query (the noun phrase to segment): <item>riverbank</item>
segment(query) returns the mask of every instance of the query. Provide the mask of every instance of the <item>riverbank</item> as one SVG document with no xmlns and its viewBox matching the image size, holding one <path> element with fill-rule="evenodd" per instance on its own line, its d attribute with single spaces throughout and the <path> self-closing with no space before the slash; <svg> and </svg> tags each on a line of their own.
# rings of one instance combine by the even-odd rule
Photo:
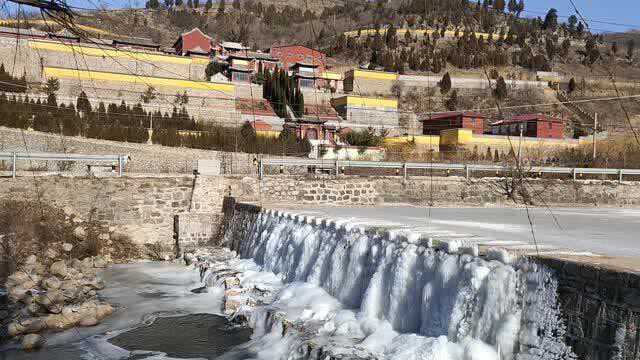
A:
<svg viewBox="0 0 640 360">
<path fill-rule="evenodd" d="M 99 292 L 100 299 L 111 303 L 116 311 L 97 326 L 72 329 L 57 333 L 44 333 L 46 342 L 40 351 L 28 353 L 22 351 L 14 344 L 9 344 L 0 349 L 0 354 L 16 360 L 61 360 L 87 358 L 97 358 L 105 360 L 127 358 L 131 352 L 108 343 L 109 339 L 137 327 L 152 324 L 155 319 L 196 314 L 220 314 L 221 294 L 213 289 L 208 292 L 191 292 L 201 286 L 198 272 L 181 264 L 169 263 L 144 262 L 135 264 L 113 265 L 98 274 L 107 286 Z M 165 331 L 174 331 L 169 327 Z"/>
</svg>

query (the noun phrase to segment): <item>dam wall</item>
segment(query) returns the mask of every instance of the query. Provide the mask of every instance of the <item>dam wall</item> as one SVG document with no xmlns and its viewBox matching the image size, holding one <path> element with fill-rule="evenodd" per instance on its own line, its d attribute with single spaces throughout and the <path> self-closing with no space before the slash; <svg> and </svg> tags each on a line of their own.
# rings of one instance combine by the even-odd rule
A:
<svg viewBox="0 0 640 360">
<path fill-rule="evenodd" d="M 640 277 L 636 274 L 558 258 L 513 258 L 497 256 L 494 249 L 478 253 L 462 248 L 456 249 L 424 240 L 424 235 L 354 227 L 336 220 L 318 218 L 264 209 L 256 205 L 236 202 L 234 198 L 226 198 L 224 204 L 224 244 L 239 253 L 241 257 L 254 260 L 263 270 L 279 274 L 287 282 L 303 281 L 320 286 L 346 306 L 359 311 L 357 316 L 387 319 L 395 331 L 429 337 L 445 336 L 451 346 L 459 345 L 469 336 L 496 351 L 485 350 L 483 359 L 493 359 L 497 352 L 500 359 L 587 359 L 592 360 L 637 359 L 639 350 L 638 313 L 638 296 L 640 289 Z M 463 275 L 470 268 L 489 271 L 479 284 L 471 273 Z M 422 355 L 433 350 L 431 346 L 419 347 Z M 476 286 L 463 291 L 465 279 Z M 486 305 L 492 309 L 489 318 L 483 317 Z M 445 359 L 458 359 L 454 354 Z M 493 329 L 486 333 L 479 329 Z"/>
</svg>

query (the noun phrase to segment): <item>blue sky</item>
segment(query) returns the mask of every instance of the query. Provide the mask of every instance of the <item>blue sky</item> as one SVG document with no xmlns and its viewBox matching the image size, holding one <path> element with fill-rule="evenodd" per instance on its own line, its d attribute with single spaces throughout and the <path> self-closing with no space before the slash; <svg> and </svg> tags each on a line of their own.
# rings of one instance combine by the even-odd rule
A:
<svg viewBox="0 0 640 360">
<path fill-rule="evenodd" d="M 640 0 L 574 0 L 575 4 L 587 19 L 591 22 L 590 26 L 595 32 L 624 31 L 631 29 L 640 29 Z M 575 13 L 569 0 L 525 0 L 526 11 L 525 16 L 530 17 L 538 16 L 543 17 L 547 10 L 552 7 L 556 8 L 560 16 L 565 18 Z M 141 0 L 68 0 L 68 3 L 74 6 L 93 8 L 99 5 L 103 5 L 110 8 L 114 8 L 132 6 L 137 7 L 144 6 L 145 1 Z"/>
</svg>

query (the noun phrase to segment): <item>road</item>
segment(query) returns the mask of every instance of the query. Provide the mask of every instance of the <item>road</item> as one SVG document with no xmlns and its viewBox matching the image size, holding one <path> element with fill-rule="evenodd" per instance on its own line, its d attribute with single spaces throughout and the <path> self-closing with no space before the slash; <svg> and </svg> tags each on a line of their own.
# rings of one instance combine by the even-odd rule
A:
<svg viewBox="0 0 640 360">
<path fill-rule="evenodd" d="M 616 257 L 640 257 L 640 209 L 629 209 L 607 208 L 586 209 L 580 208 L 529 209 L 529 217 L 525 208 L 431 208 L 404 206 L 388 206 L 371 208 L 349 207 L 314 207 L 289 209 L 292 213 L 337 219 L 347 219 L 350 223 L 398 228 L 405 228 L 411 231 L 425 232 L 431 236 L 445 240 L 457 238 L 482 245 L 499 245 L 534 249 L 536 242 L 540 251 L 559 251 L 569 250 L 577 254 L 595 254 Z"/>
</svg>

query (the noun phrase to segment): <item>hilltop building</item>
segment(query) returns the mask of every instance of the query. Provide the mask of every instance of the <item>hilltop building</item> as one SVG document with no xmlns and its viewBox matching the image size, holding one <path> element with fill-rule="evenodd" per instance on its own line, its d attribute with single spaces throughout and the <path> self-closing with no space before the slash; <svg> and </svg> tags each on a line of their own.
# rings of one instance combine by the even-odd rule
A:
<svg viewBox="0 0 640 360">
<path fill-rule="evenodd" d="M 198 28 L 195 28 L 187 32 L 182 33 L 173 46 L 176 54 L 184 56 L 190 54 L 196 54 L 209 55 L 212 51 L 212 41 L 211 37 L 205 34 Z"/>
<path fill-rule="evenodd" d="M 522 127 L 523 136 L 528 137 L 559 139 L 564 138 L 564 123 L 561 119 L 547 116 L 543 114 L 525 114 L 515 116 L 508 120 L 502 120 L 491 124 L 491 133 L 495 135 L 519 136 Z"/>
<path fill-rule="evenodd" d="M 471 129 L 474 134 L 478 134 L 480 135 L 484 133 L 484 124 L 486 116 L 482 114 L 473 112 L 449 112 L 438 114 L 425 116 L 418 120 L 423 123 L 423 135 L 439 135 L 442 130 L 453 129 Z"/>
</svg>

